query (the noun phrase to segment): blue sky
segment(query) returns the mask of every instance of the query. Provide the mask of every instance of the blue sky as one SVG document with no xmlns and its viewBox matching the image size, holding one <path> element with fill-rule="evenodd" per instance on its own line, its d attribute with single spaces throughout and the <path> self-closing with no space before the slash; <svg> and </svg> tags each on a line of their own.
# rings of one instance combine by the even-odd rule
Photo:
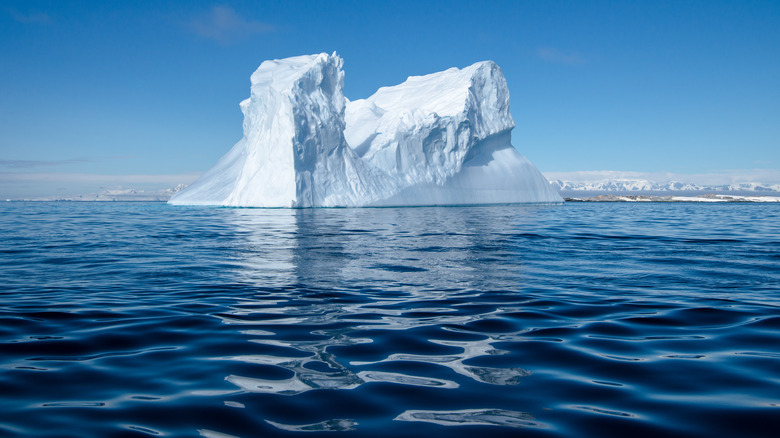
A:
<svg viewBox="0 0 780 438">
<path fill-rule="evenodd" d="M 367 97 L 380 86 L 400 83 L 410 75 L 426 74 L 491 58 L 501 66 L 509 84 L 515 121 L 512 143 L 544 172 L 617 171 L 752 177 L 780 183 L 780 11 L 779 1 L 505 1 L 480 2 L 468 1 L 230 1 L 220 2 L 148 1 L 0 1 L 0 197 L 27 197 L 95 192 L 105 188 L 162 188 L 189 182 L 216 162 L 242 135 L 239 102 L 249 95 L 249 76 L 263 60 L 336 50 L 345 60 L 345 95 L 351 99 Z"/>
</svg>

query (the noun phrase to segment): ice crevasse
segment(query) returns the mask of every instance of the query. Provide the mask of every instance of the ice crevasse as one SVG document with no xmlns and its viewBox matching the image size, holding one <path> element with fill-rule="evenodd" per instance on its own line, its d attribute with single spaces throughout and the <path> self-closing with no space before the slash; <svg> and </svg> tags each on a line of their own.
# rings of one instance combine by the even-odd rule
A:
<svg viewBox="0 0 780 438">
<path fill-rule="evenodd" d="M 381 88 L 369 98 L 350 102 L 343 95 L 343 61 L 337 54 L 321 54 L 264 61 L 251 77 L 251 96 L 240 104 L 244 117 L 242 138 L 215 165 L 192 184 L 171 197 L 170 204 L 260 207 L 335 207 L 486 204 L 495 203 L 557 203 L 563 200 L 536 168 L 510 144 L 514 122 L 510 113 L 508 88 L 500 68 L 491 61 L 480 62 L 462 69 L 452 68 L 442 72 L 410 77 L 403 84 Z"/>
</svg>

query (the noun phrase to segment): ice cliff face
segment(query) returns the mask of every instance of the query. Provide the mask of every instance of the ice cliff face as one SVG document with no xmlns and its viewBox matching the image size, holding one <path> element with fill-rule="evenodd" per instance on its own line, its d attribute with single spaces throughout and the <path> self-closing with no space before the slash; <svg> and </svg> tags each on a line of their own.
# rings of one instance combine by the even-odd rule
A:
<svg viewBox="0 0 780 438">
<path fill-rule="evenodd" d="M 359 205 L 379 197 L 378 178 L 356 155 L 348 146 L 344 138 L 344 108 L 342 59 L 337 56 L 322 54 L 263 62 L 251 77 L 251 97 L 239 104 L 244 115 L 243 137 L 219 162 L 192 185 L 171 198 L 170 202 L 176 204 L 192 204 L 269 207 L 297 207 Z"/>
<path fill-rule="evenodd" d="M 173 196 L 169 203 L 269 207 L 474 204 L 504 202 L 561 202 L 560 198 L 537 169 L 510 145 L 510 133 L 514 125 L 509 109 L 509 95 L 505 80 L 498 66 L 491 62 L 482 62 L 460 70 L 453 68 L 443 72 L 410 78 L 401 85 L 382 88 L 367 99 L 347 103 L 343 95 L 343 61 L 336 55 L 321 54 L 263 62 L 251 77 L 251 97 L 240 104 L 244 114 L 243 137 L 215 166 L 189 187 Z"/>
</svg>

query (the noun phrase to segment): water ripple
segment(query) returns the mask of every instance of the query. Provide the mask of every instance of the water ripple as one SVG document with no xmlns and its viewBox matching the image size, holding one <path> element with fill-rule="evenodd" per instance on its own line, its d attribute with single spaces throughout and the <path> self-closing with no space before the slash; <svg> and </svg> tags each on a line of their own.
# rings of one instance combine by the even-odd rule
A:
<svg viewBox="0 0 780 438">
<path fill-rule="evenodd" d="M 462 437 L 490 435 L 545 437 L 584 436 L 772 436 L 780 426 L 780 316 L 780 205 L 588 204 L 454 208 L 265 210 L 261 209 L 176 208 L 154 203 L 4 203 L 0 211 L 0 436 L 169 436 L 240 437 L 327 433 L 377 437 L 441 435 Z"/>
<path fill-rule="evenodd" d="M 267 423 L 279 429 L 292 432 L 311 432 L 334 431 L 349 431 L 354 430 L 358 423 L 352 420 L 346 419 L 333 419 L 311 424 L 299 425 L 288 425 L 266 420 Z"/>
<path fill-rule="evenodd" d="M 446 426 L 469 426 L 478 425 L 511 427 L 515 428 L 530 427 L 545 427 L 542 423 L 536 422 L 533 416 L 527 413 L 497 409 L 466 409 L 455 411 L 439 411 L 409 410 L 404 412 L 395 418 L 396 421 L 426 422 Z"/>
</svg>

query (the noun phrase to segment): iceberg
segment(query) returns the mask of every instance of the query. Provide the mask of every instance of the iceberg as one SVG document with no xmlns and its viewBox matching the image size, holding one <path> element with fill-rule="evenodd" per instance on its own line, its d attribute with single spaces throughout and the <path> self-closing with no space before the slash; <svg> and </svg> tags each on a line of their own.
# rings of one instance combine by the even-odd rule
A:
<svg viewBox="0 0 780 438">
<path fill-rule="evenodd" d="M 251 95 L 239 105 L 244 116 L 242 139 L 209 170 L 190 186 L 174 194 L 168 203 L 183 205 L 215 205 L 245 207 L 336 207 L 485 204 L 494 203 L 557 203 L 563 200 L 536 167 L 511 145 L 511 131 L 515 125 L 509 110 L 509 92 L 500 67 L 490 61 L 480 62 L 462 69 L 453 68 L 434 74 L 409 77 L 403 84 L 381 88 L 371 97 L 350 102 L 343 95 L 343 60 L 336 54 L 322 54 L 263 61 L 251 77 Z"/>
</svg>

